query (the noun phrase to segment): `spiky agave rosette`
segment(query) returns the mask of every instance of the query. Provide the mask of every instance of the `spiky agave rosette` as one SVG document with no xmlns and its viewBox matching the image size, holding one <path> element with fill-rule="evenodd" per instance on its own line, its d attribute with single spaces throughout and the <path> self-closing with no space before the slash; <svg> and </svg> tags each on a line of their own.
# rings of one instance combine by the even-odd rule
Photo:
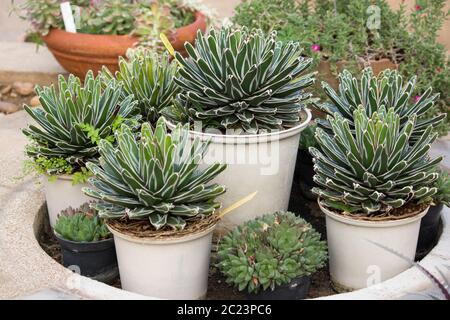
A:
<svg viewBox="0 0 450 320">
<path fill-rule="evenodd" d="M 48 158 L 62 158 L 73 164 L 84 165 L 87 161 L 95 159 L 98 155 L 98 147 L 92 136 L 95 132 L 97 139 L 105 139 L 113 135 L 114 124 L 131 119 L 138 120 L 136 103 L 131 95 L 121 99 L 123 92 L 122 85 L 116 81 L 112 81 L 104 87 L 102 81 L 99 77 L 95 78 L 91 71 L 87 73 L 83 85 L 78 77 L 70 75 L 67 82 L 62 75 L 58 79 L 58 90 L 53 86 L 36 89 L 42 108 L 31 108 L 25 105 L 24 110 L 41 126 L 30 125 L 22 131 L 33 142 L 27 149 L 27 155 L 34 159 L 41 156 Z"/>
<path fill-rule="evenodd" d="M 423 117 L 431 111 L 440 94 L 433 94 L 431 87 L 420 95 L 416 101 L 413 101 L 413 95 L 417 77 L 413 77 L 406 82 L 397 70 L 386 69 L 377 76 L 373 74 L 372 68 L 365 68 L 359 80 L 348 71 L 344 70 L 339 76 L 340 83 L 338 93 L 327 82 L 322 82 L 322 87 L 332 103 L 315 104 L 319 109 L 332 116 L 337 113 L 347 119 L 352 130 L 354 130 L 353 112 L 358 109 L 359 106 L 363 106 L 366 113 L 369 117 L 381 108 L 387 109 L 392 108 L 400 115 L 400 125 L 401 127 L 407 124 L 410 116 L 416 115 L 417 117 L 414 129 L 409 140 L 412 142 L 417 141 L 429 126 L 435 127 L 442 122 L 446 115 L 440 114 L 429 118 Z M 319 126 L 330 132 L 331 130 L 331 125 L 328 120 L 317 119 Z"/>
<path fill-rule="evenodd" d="M 124 98 L 128 95 L 132 94 L 138 102 L 138 106 L 144 119 L 146 119 L 155 124 L 161 110 L 169 106 L 179 91 L 179 89 L 174 80 L 178 73 L 178 67 L 175 61 L 170 61 L 167 53 L 159 55 L 147 49 L 139 48 L 133 51 L 129 61 L 122 57 L 119 57 L 119 70 L 114 75 L 104 66 L 100 75 L 107 82 L 116 80 L 123 84 Z"/>
<path fill-rule="evenodd" d="M 82 189 L 88 195 L 101 201 L 93 206 L 98 210 L 101 217 L 111 219 L 116 219 L 125 217 L 131 220 L 148 220 L 153 227 L 157 230 L 167 226 L 177 229 L 183 229 L 186 225 L 188 219 L 208 216 L 215 213 L 221 205 L 214 199 L 225 192 L 225 187 L 221 185 L 208 183 L 227 167 L 226 165 L 215 163 L 201 170 L 197 168 L 208 147 L 209 142 L 201 142 L 198 138 L 189 143 L 187 124 L 183 127 L 179 124 L 171 133 L 167 132 L 165 120 L 162 116 L 158 121 L 154 131 L 147 122 L 142 125 L 140 140 L 136 140 L 132 132 L 127 126 L 123 126 L 116 134 L 117 148 L 104 139 L 100 144 L 100 166 L 91 162 L 87 166 L 95 176 L 89 180 L 93 188 Z"/>
<path fill-rule="evenodd" d="M 312 190 L 324 203 L 327 207 L 335 209 L 341 212 L 353 213 L 364 216 L 384 215 L 409 203 L 416 204 L 430 200 L 432 195 L 438 190 L 432 184 L 438 177 L 435 166 L 442 160 L 442 156 L 432 160 L 427 154 L 431 144 L 437 137 L 430 126 L 423 132 L 417 141 L 411 143 L 411 138 L 418 120 L 415 115 L 409 116 L 405 124 L 401 126 L 401 117 L 393 107 L 387 110 L 382 107 L 369 116 L 361 105 L 353 114 L 354 124 L 354 135 L 351 131 L 349 120 L 336 113 L 334 118 L 327 117 L 334 135 L 330 135 L 320 128 L 316 129 L 316 137 L 321 151 L 313 147 L 309 149 L 314 158 L 314 169 L 316 173 L 314 180 L 319 186 Z"/>
<path fill-rule="evenodd" d="M 299 43 L 290 42 L 285 44 L 276 41 L 276 32 L 266 35 L 260 30 L 249 31 L 245 28 L 239 29 L 224 27 L 218 30 L 211 29 L 206 36 L 198 31 L 195 46 L 185 43 L 185 49 L 190 57 L 184 59 L 178 52 L 175 57 L 181 66 L 176 82 L 183 89 L 179 96 L 180 102 L 164 112 L 169 118 L 180 120 L 179 114 L 191 121 L 203 121 L 206 125 L 226 129 L 242 129 L 248 133 L 254 134 L 266 130 L 279 130 L 299 124 L 300 120 L 299 112 L 310 101 L 311 95 L 303 90 L 314 83 L 313 73 L 303 74 L 311 64 L 311 59 L 304 58 Z"/>
</svg>

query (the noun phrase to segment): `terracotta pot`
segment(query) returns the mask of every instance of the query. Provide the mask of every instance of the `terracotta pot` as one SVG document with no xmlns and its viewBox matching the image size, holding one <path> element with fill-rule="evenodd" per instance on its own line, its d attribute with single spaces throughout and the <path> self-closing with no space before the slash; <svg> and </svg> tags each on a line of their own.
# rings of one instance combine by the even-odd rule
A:
<svg viewBox="0 0 450 320">
<path fill-rule="evenodd" d="M 63 68 L 79 77 L 83 79 L 88 70 L 93 70 L 95 74 L 100 71 L 103 65 L 107 67 L 113 73 L 118 70 L 118 57 L 126 54 L 127 49 L 132 47 L 138 42 L 138 38 L 125 35 L 100 35 L 76 33 L 70 33 L 60 29 L 52 29 L 48 35 L 42 37 L 48 48 Z M 168 37 L 174 49 L 185 55 L 184 44 L 187 41 L 194 44 L 198 28 L 204 33 L 206 29 L 206 18 L 202 13 L 197 12 L 195 21 L 191 24 L 177 29 L 171 33 Z"/>
</svg>

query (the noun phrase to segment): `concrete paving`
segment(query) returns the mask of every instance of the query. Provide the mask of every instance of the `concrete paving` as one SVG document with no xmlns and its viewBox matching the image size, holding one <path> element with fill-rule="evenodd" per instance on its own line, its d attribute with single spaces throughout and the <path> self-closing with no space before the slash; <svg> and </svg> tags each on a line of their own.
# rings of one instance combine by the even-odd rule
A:
<svg viewBox="0 0 450 320">
<path fill-rule="evenodd" d="M 12 84 L 14 81 L 29 82 L 42 85 L 48 85 L 57 81 L 58 74 L 65 74 L 66 72 L 55 59 L 45 46 L 40 46 L 38 49 L 35 43 L 13 42 L 0 42 L 0 83 L 5 84 Z"/>
</svg>

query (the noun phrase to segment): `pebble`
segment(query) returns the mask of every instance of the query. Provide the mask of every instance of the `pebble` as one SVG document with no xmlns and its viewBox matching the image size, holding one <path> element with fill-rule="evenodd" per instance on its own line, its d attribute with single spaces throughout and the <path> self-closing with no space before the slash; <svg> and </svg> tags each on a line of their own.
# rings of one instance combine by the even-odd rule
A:
<svg viewBox="0 0 450 320">
<path fill-rule="evenodd" d="M 10 95 L 10 97 L 15 98 L 19 97 L 17 96 L 19 95 L 15 92 L 11 92 Z"/>
<path fill-rule="evenodd" d="M 0 94 L 5 95 L 9 93 L 11 91 L 12 87 L 11 85 L 8 85 L 4 87 L 0 90 Z"/>
<path fill-rule="evenodd" d="M 35 95 L 37 96 L 33 96 L 35 97 L 31 98 L 30 103 L 31 107 L 36 107 L 41 105 L 41 104 L 39 100 L 39 96 Z"/>
<path fill-rule="evenodd" d="M 34 84 L 29 82 L 23 82 L 15 81 L 12 86 L 15 91 L 16 92 L 22 96 L 27 96 L 33 93 L 34 91 Z"/>
<path fill-rule="evenodd" d="M 0 112 L 7 114 L 10 114 L 16 112 L 20 110 L 20 107 L 17 105 L 16 104 L 4 101 L 0 101 Z"/>
</svg>

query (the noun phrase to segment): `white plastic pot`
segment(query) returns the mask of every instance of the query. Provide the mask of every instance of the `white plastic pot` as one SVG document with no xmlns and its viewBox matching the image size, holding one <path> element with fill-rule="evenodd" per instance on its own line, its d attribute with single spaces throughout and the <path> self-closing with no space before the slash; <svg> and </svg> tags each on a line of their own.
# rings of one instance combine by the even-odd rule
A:
<svg viewBox="0 0 450 320">
<path fill-rule="evenodd" d="M 201 299 L 206 296 L 212 236 L 215 225 L 203 231 L 183 237 L 168 239 L 157 239 L 141 238 L 124 234 L 109 228 L 113 234 L 115 243 L 122 289 L 149 296 L 165 299 Z"/>
<path fill-rule="evenodd" d="M 428 208 L 415 216 L 399 220 L 385 221 L 366 221 L 356 220 L 330 211 L 319 202 L 319 206 L 326 216 L 327 242 L 328 242 L 330 275 L 334 288 L 341 292 L 359 289 L 374 285 L 391 278 L 410 268 L 415 256 L 421 218 L 427 213 Z"/>
<path fill-rule="evenodd" d="M 203 162 L 208 165 L 217 162 L 229 164 L 227 168 L 212 181 L 227 186 L 227 192 L 218 198 L 224 208 L 236 202 L 254 191 L 258 192 L 253 199 L 223 217 L 216 230 L 221 233 L 247 221 L 262 215 L 280 210 L 287 210 L 289 201 L 301 131 L 307 126 L 311 119 L 311 110 L 305 109 L 304 121 L 298 126 L 282 131 L 264 134 L 252 135 L 229 135 L 209 133 L 203 133 L 199 131 L 190 131 L 191 140 L 198 136 L 203 142 L 210 139 L 211 143 Z M 173 128 L 173 124 L 168 123 L 169 127 Z"/>
<path fill-rule="evenodd" d="M 55 224 L 58 214 L 63 210 L 69 207 L 76 208 L 86 202 L 94 200 L 86 195 L 80 190 L 88 185 L 83 183 L 74 185 L 72 183 L 72 177 L 68 175 L 62 175 L 57 177 L 56 181 L 49 181 L 48 176 L 43 176 L 45 194 L 50 224 L 52 228 Z"/>
</svg>

